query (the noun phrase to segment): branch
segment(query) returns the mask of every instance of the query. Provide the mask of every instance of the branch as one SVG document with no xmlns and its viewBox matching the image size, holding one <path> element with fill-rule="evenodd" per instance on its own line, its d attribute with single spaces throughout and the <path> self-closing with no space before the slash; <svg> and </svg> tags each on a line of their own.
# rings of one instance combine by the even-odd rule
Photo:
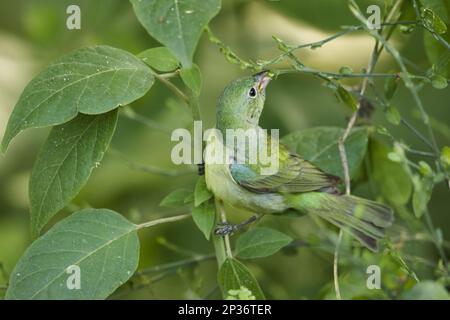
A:
<svg viewBox="0 0 450 320">
<path fill-rule="evenodd" d="M 130 159 L 123 153 L 111 147 L 108 151 L 108 153 L 117 157 L 125 161 L 129 168 L 135 170 L 147 173 L 160 175 L 165 176 L 175 177 L 185 175 L 192 174 L 196 172 L 195 170 L 174 170 L 161 168 L 153 166 L 140 164 Z"/>
</svg>

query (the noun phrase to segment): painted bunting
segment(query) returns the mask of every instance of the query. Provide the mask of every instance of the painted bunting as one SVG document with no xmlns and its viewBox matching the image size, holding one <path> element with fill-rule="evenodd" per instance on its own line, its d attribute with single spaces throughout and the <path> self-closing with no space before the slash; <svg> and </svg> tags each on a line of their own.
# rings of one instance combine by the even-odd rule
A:
<svg viewBox="0 0 450 320">
<path fill-rule="evenodd" d="M 271 174 L 261 174 L 262 165 L 259 161 L 255 163 L 237 162 L 234 153 L 227 163 L 205 163 L 205 177 L 207 186 L 217 199 L 237 208 L 245 209 L 256 214 L 246 221 L 236 225 L 222 225 L 216 229 L 216 234 L 222 235 L 231 233 L 256 220 L 264 214 L 271 213 L 281 214 L 289 211 L 304 214 L 316 215 L 345 230 L 372 251 L 378 251 L 378 242 L 384 235 L 385 229 L 393 223 L 393 213 L 391 208 L 383 204 L 354 196 L 341 194 L 339 188 L 340 178 L 326 173 L 287 148 L 280 143 L 278 147 L 278 170 Z M 218 100 L 216 129 L 225 137 L 227 129 L 259 129 L 259 119 L 264 106 L 266 88 L 271 79 L 270 72 L 264 71 L 253 76 L 232 81 L 225 89 Z M 225 140 L 215 138 L 209 140 L 208 146 L 212 150 L 228 146 Z M 266 136 L 260 143 L 271 143 L 270 136 Z M 235 149 L 240 145 L 233 145 Z"/>
</svg>

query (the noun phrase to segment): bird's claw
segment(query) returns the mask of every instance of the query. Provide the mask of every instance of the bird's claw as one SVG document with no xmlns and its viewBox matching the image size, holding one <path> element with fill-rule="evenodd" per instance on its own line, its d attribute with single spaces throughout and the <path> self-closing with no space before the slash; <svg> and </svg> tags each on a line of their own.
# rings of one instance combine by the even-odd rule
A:
<svg viewBox="0 0 450 320">
<path fill-rule="evenodd" d="M 215 230 L 215 234 L 220 236 L 224 236 L 229 235 L 236 231 L 237 229 L 238 228 L 234 225 L 225 222 L 221 222 L 217 224 L 219 225 Z"/>
</svg>

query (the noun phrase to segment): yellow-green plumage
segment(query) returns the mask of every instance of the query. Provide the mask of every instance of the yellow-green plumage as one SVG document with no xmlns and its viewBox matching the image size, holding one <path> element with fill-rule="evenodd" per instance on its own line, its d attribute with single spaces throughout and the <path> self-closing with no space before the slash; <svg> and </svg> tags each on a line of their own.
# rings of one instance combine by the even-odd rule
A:
<svg viewBox="0 0 450 320">
<path fill-rule="evenodd" d="M 262 164 L 237 163 L 235 159 L 230 159 L 232 164 L 213 164 L 206 161 L 205 172 L 207 186 L 214 193 L 215 197 L 237 208 L 242 208 L 252 212 L 261 214 L 272 213 L 282 213 L 288 210 L 293 209 L 300 213 L 317 215 L 350 233 L 368 248 L 376 251 L 378 247 L 377 241 L 383 237 L 385 228 L 389 227 L 393 220 L 393 214 L 390 208 L 380 203 L 352 196 L 338 195 L 339 178 L 325 173 L 298 155 L 291 152 L 284 146 L 280 144 L 278 158 L 279 167 L 277 172 L 269 175 L 261 175 Z M 264 107 L 265 95 L 265 88 L 269 80 L 267 73 L 263 72 L 252 77 L 235 80 L 226 87 L 219 100 L 217 114 L 217 127 L 225 137 L 225 129 L 258 129 L 259 117 Z M 221 140 L 212 138 L 209 146 L 210 150 L 223 147 Z M 269 139 L 263 143 L 271 144 Z"/>
</svg>

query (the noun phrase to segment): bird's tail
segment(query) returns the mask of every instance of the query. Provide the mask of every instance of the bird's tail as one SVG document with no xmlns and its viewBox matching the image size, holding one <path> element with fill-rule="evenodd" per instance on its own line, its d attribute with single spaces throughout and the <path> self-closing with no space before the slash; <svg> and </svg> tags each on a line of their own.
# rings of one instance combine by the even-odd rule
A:
<svg viewBox="0 0 450 320">
<path fill-rule="evenodd" d="M 293 208 L 301 212 L 316 215 L 326 220 L 348 232 L 360 241 L 366 247 L 374 251 L 378 251 L 378 240 L 384 237 L 385 229 L 391 225 L 394 219 L 392 209 L 385 205 L 369 200 L 353 196 L 328 194 L 329 193 L 312 192 L 300 194 L 289 195 L 288 200 Z"/>
</svg>

